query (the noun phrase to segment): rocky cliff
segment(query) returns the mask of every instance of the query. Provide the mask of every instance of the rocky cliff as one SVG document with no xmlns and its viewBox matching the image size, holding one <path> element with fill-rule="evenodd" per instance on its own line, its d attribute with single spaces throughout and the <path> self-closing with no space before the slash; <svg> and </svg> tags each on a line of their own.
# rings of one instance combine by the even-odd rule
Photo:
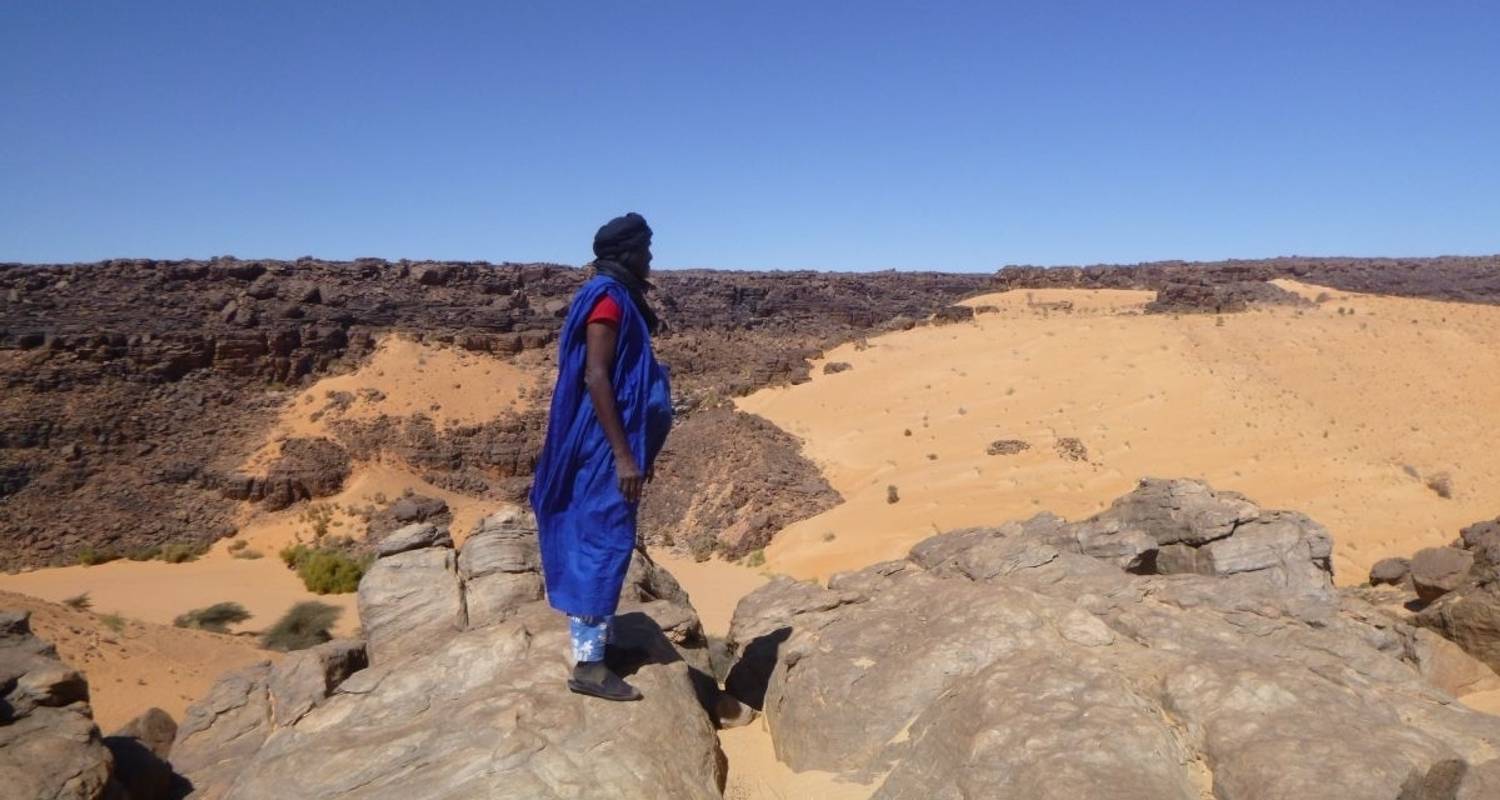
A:
<svg viewBox="0 0 1500 800">
<path fill-rule="evenodd" d="M 270 498 L 273 506 L 318 494 L 329 473 L 290 463 L 285 477 L 239 475 L 237 470 L 264 435 L 285 396 L 278 390 L 350 368 L 370 354 L 379 335 L 391 332 L 505 359 L 526 351 L 545 355 L 584 271 L 560 265 L 411 262 L 244 261 L 225 257 L 208 261 L 115 261 L 81 265 L 0 265 L 0 505 L 0 568 L 65 563 L 93 555 L 144 556 L 169 542 L 201 546 L 232 532 L 235 503 Z M 990 286 L 989 276 L 897 273 L 853 275 L 686 271 L 660 274 L 658 302 L 672 329 L 657 345 L 672 371 L 684 411 L 775 382 L 806 379 L 807 356 L 899 317 L 921 317 Z M 420 415 L 340 428 L 338 444 L 356 457 L 395 456 L 439 486 L 481 495 L 516 499 L 523 493 L 544 424 L 538 407 L 480 424 L 441 429 Z"/>
</svg>

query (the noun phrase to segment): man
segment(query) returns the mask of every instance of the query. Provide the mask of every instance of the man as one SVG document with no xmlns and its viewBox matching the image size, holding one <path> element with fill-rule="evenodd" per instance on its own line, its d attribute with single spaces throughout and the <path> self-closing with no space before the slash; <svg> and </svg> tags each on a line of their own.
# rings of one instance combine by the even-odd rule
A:
<svg viewBox="0 0 1500 800">
<path fill-rule="evenodd" d="M 654 357 L 651 340 L 661 324 L 648 303 L 651 229 L 639 214 L 630 213 L 602 225 L 594 238 L 595 274 L 575 295 L 560 335 L 557 380 L 550 409 L 546 440 L 537 465 L 530 501 L 538 519 L 544 576 L 550 605 L 568 615 L 575 667 L 567 686 L 573 691 L 610 700 L 637 700 L 642 695 L 607 666 L 611 623 L 636 541 L 636 512 L 643 489 L 673 420 L 668 374 Z"/>
</svg>

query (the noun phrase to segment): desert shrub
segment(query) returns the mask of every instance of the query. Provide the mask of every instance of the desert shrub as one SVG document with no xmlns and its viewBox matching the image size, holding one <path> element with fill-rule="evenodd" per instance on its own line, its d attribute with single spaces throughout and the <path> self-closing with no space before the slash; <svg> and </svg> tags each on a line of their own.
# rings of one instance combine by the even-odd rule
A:
<svg viewBox="0 0 1500 800">
<path fill-rule="evenodd" d="M 243 539 L 237 539 L 230 543 L 227 549 L 232 553 L 240 551 L 244 549 L 248 546 L 248 541 Z"/>
<path fill-rule="evenodd" d="M 1440 497 L 1446 499 L 1451 499 L 1453 492 L 1451 476 L 1447 473 L 1439 473 L 1429 477 L 1426 482 L 1426 486 Z"/>
<path fill-rule="evenodd" d="M 205 552 L 205 548 L 200 545 L 181 543 L 172 543 L 161 548 L 157 556 L 162 561 L 174 564 L 183 563 L 195 560 Z"/>
<path fill-rule="evenodd" d="M 124 619 L 119 613 L 112 613 L 99 616 L 101 623 L 115 633 L 119 633 L 123 630 L 125 623 Z"/>
<path fill-rule="evenodd" d="M 85 592 L 65 599 L 61 602 L 66 606 L 77 611 L 87 611 L 93 606 L 88 592 Z"/>
<path fill-rule="evenodd" d="M 331 640 L 331 628 L 341 612 L 337 607 L 316 601 L 305 601 L 295 605 L 272 626 L 262 637 L 262 644 L 266 648 L 285 652 L 309 648 Z"/>
<path fill-rule="evenodd" d="M 329 548 L 312 548 L 302 544 L 297 544 L 283 549 L 279 555 L 285 564 L 296 571 L 308 590 L 318 594 L 346 593 L 355 591 L 370 562 L 369 557 L 358 557 L 344 550 Z"/>
<path fill-rule="evenodd" d="M 116 560 L 120 557 L 118 553 L 107 549 L 97 549 L 91 546 L 86 546 L 78 552 L 77 559 L 79 564 L 85 566 L 91 566 L 110 562 Z"/>
<path fill-rule="evenodd" d="M 315 539 L 320 539 L 327 535 L 334 512 L 333 508 L 325 504 L 316 504 L 306 508 L 302 518 L 311 526 Z"/>
<path fill-rule="evenodd" d="M 160 556 L 161 548 L 156 546 L 141 548 L 131 552 L 126 556 L 130 561 L 142 562 L 156 559 Z"/>
<path fill-rule="evenodd" d="M 257 550 L 246 548 L 232 550 L 232 557 L 237 559 L 252 560 L 263 558 L 263 554 Z"/>
<path fill-rule="evenodd" d="M 251 618 L 251 614 L 240 604 L 231 601 L 217 603 L 207 607 L 189 611 L 176 617 L 173 624 L 178 627 L 198 629 L 220 633 L 228 633 L 228 625 L 243 622 Z"/>
<path fill-rule="evenodd" d="M 763 549 L 756 549 L 748 554 L 743 561 L 746 567 L 760 567 L 765 565 L 765 557 Z"/>
</svg>

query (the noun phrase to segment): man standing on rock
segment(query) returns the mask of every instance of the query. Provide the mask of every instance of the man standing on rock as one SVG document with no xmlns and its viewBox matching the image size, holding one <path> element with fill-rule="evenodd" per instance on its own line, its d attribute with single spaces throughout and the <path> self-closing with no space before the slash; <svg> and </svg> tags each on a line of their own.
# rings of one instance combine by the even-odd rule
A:
<svg viewBox="0 0 1500 800">
<path fill-rule="evenodd" d="M 636 542 L 636 513 L 645 483 L 672 423 L 672 407 L 667 373 L 654 356 L 651 339 L 661 324 L 646 300 L 652 231 L 639 214 L 630 213 L 602 225 L 593 242 L 595 275 L 576 293 L 560 333 L 559 372 L 551 404 L 547 432 L 530 497 L 538 521 L 544 574 L 549 604 L 569 616 L 575 670 L 567 684 L 571 691 L 612 700 L 636 700 L 642 695 L 612 671 L 605 661 L 612 619 Z"/>
</svg>

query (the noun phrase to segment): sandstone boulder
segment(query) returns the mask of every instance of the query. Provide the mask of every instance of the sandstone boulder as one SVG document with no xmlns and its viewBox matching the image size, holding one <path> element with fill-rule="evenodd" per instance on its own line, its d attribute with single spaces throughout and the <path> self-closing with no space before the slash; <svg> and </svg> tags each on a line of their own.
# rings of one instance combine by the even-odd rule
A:
<svg viewBox="0 0 1500 800">
<path fill-rule="evenodd" d="M 114 780 L 129 800 L 151 800 L 173 796 L 186 788 L 179 785 L 168 760 L 178 725 L 166 711 L 153 707 L 142 713 L 108 736 L 103 740 L 114 760 Z"/>
<path fill-rule="evenodd" d="M 1461 765 L 1456 791 L 1479 792 L 1493 770 L 1500 719 L 1468 710 L 1426 678 L 1419 664 L 1457 690 L 1484 678 L 1472 662 L 1371 605 L 1338 595 L 1328 582 L 1326 532 L 1301 515 L 1263 511 L 1242 497 L 1180 482 L 1149 483 L 1094 521 L 1142 533 L 1160 545 L 1202 548 L 1246 537 L 1227 550 L 1196 554 L 1212 567 L 1165 575 L 1131 573 L 1118 554 L 1087 555 L 1068 524 L 1053 519 L 947 533 L 921 542 L 906 559 L 835 577 L 826 588 L 782 579 L 756 590 L 737 609 L 730 637 L 741 656 L 728 688 L 749 703 L 757 692 L 780 759 L 796 770 L 820 769 L 879 784 L 876 798 L 1024 797 L 1031 798 L 1389 798 L 1427 782 L 1441 763 Z"/>
<path fill-rule="evenodd" d="M 88 709 L 88 686 L 80 674 L 57 659 L 55 648 L 31 634 L 28 611 L 0 611 L 0 796 L 8 798 L 46 798 L 50 800 L 93 800 L 106 797 L 111 784 L 112 760 Z"/>
<path fill-rule="evenodd" d="M 1474 555 L 1468 551 L 1452 547 L 1439 547 L 1422 549 L 1412 558 L 1410 572 L 1417 595 L 1424 603 L 1430 603 L 1459 587 L 1467 576 L 1474 561 Z"/>
<path fill-rule="evenodd" d="M 430 523 L 420 522 L 407 525 L 389 533 L 377 541 L 375 547 L 377 555 L 384 557 L 412 550 L 431 547 L 452 547 L 452 541 L 447 529 Z"/>
<path fill-rule="evenodd" d="M 1394 557 L 1379 560 L 1372 566 L 1369 577 L 1369 583 L 1373 585 L 1399 585 L 1406 581 L 1410 573 L 1411 562 L 1408 558 Z"/>
<path fill-rule="evenodd" d="M 645 696 L 639 703 L 609 703 L 569 693 L 564 687 L 571 666 L 566 619 L 540 600 L 535 523 L 527 513 L 503 512 L 480 521 L 457 555 L 446 541 L 382 556 L 360 584 L 360 614 L 371 649 L 368 667 L 331 644 L 226 679 L 189 713 L 173 751 L 174 764 L 194 786 L 194 797 L 257 800 L 261 798 L 522 798 L 718 798 L 724 773 L 709 708 L 735 708 L 721 701 L 707 669 L 706 641 L 685 594 L 671 576 L 638 551 L 627 576 L 616 632 L 618 643 L 637 656 L 621 668 Z"/>
<path fill-rule="evenodd" d="M 1495 670 L 1500 670 L 1500 588 L 1489 582 L 1475 581 L 1443 595 L 1420 611 L 1414 619 L 1417 624 L 1434 630 Z"/>
<path fill-rule="evenodd" d="M 1474 553 L 1476 566 L 1491 572 L 1500 567 L 1500 519 L 1477 522 L 1461 530 L 1459 540 L 1464 548 Z"/>
<path fill-rule="evenodd" d="M 534 517 L 518 510 L 508 510 L 494 514 L 479 521 L 464 543 L 457 560 L 458 571 L 464 587 L 468 626 L 477 627 L 503 620 L 522 604 L 542 599 L 544 592 Z"/>
<path fill-rule="evenodd" d="M 445 532 L 435 545 L 403 550 L 379 557 L 360 580 L 357 596 L 362 632 L 367 639 L 370 663 L 377 663 L 403 652 L 417 649 L 434 640 L 445 638 L 466 626 L 467 622 L 460 579 L 457 573 L 456 555 Z"/>
</svg>

